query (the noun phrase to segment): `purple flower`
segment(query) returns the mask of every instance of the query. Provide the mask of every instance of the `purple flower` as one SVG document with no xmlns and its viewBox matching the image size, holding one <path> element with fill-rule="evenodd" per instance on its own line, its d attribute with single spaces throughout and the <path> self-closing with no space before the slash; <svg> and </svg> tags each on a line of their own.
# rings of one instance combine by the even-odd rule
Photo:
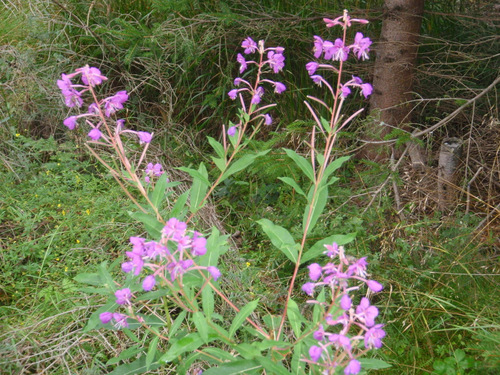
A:
<svg viewBox="0 0 500 375">
<path fill-rule="evenodd" d="M 332 245 L 324 245 L 327 250 L 327 256 L 331 258 L 339 254 L 339 248 L 338 244 L 334 242 Z"/>
<path fill-rule="evenodd" d="M 352 274 L 362 277 L 366 277 L 366 268 L 367 266 L 366 257 L 364 257 L 359 259 L 348 267 L 348 268 L 347 274 L 350 275 L 354 275 Z"/>
<path fill-rule="evenodd" d="M 213 266 L 209 266 L 207 269 L 208 271 L 211 275 L 214 280 L 217 281 L 221 275 L 221 273 L 218 268 L 217 268 Z"/>
<path fill-rule="evenodd" d="M 317 84 L 319 86 L 323 85 L 322 84 L 322 77 L 319 75 L 312 75 L 311 78 L 315 84 Z"/>
<path fill-rule="evenodd" d="M 100 314 L 99 317 L 102 324 L 106 324 L 110 322 L 111 321 L 113 317 L 113 313 L 109 312 L 104 312 Z"/>
<path fill-rule="evenodd" d="M 69 128 L 70 130 L 74 130 L 75 126 L 76 128 L 77 120 L 77 116 L 71 116 L 67 118 L 63 121 L 63 124 Z"/>
<path fill-rule="evenodd" d="M 235 100 L 237 96 L 238 90 L 236 89 L 234 89 L 228 92 L 228 96 L 233 100 Z"/>
<path fill-rule="evenodd" d="M 82 75 L 82 80 L 85 85 L 95 86 L 101 84 L 103 80 L 107 80 L 107 77 L 103 76 L 98 68 L 93 67 L 89 67 L 87 64 L 86 66 L 75 70 L 77 72 L 81 73 Z"/>
<path fill-rule="evenodd" d="M 99 114 L 99 108 L 97 104 L 95 103 L 91 103 L 88 108 L 88 113 L 91 114 Z"/>
<path fill-rule="evenodd" d="M 244 57 L 244 56 L 239 53 L 237 55 L 237 62 L 240 63 L 240 67 L 239 71 L 240 73 L 244 72 L 247 68 L 247 63 Z"/>
<path fill-rule="evenodd" d="M 345 85 L 341 85 L 341 95 L 344 99 L 345 98 L 351 93 L 351 91 L 349 87 Z"/>
<path fill-rule="evenodd" d="M 143 282 L 142 286 L 144 291 L 151 291 L 154 287 L 156 283 L 156 280 L 154 275 L 148 275 L 143 281 Z"/>
<path fill-rule="evenodd" d="M 322 39 L 318 36 L 314 36 L 314 45 L 313 50 L 315 59 L 316 58 L 320 58 L 321 54 L 322 54 L 324 49 L 323 45 L 324 43 Z"/>
<path fill-rule="evenodd" d="M 265 114 L 264 117 L 264 121 L 265 119 L 264 124 L 267 125 L 271 125 L 272 123 L 272 119 L 270 115 L 269 114 Z"/>
<path fill-rule="evenodd" d="M 254 93 L 251 100 L 251 104 L 259 104 L 264 93 L 264 89 L 260 86 L 259 86 Z"/>
<path fill-rule="evenodd" d="M 144 238 L 140 237 L 135 237 L 133 236 L 129 238 L 129 242 L 133 245 L 133 252 L 138 254 L 142 256 L 143 254 L 144 256 L 144 245 L 146 240 Z"/>
<path fill-rule="evenodd" d="M 275 92 L 279 94 L 280 94 L 286 90 L 286 86 L 282 83 L 280 82 L 276 82 L 274 83 L 275 87 Z"/>
<path fill-rule="evenodd" d="M 67 91 L 66 90 L 62 91 L 63 96 L 64 94 L 65 102 L 66 106 L 71 108 L 76 106 L 77 107 L 81 107 L 83 104 L 83 100 L 81 97 L 81 93 L 73 89 Z"/>
<path fill-rule="evenodd" d="M 104 107 L 105 109 L 105 113 L 106 117 L 109 117 L 118 110 L 123 109 L 123 103 L 125 103 L 128 99 L 128 95 L 126 91 L 119 91 L 113 96 L 106 98 Z"/>
<path fill-rule="evenodd" d="M 380 292 L 383 288 L 382 284 L 374 280 L 367 280 L 366 283 L 369 288 L 370 289 L 374 292 Z"/>
<path fill-rule="evenodd" d="M 123 272 L 127 273 L 131 272 L 134 268 L 135 267 L 134 263 L 129 261 L 130 262 L 126 262 L 122 263 L 121 267 Z"/>
<path fill-rule="evenodd" d="M 353 75 L 352 78 L 355 84 L 360 85 L 363 83 L 362 79 L 359 77 Z"/>
<path fill-rule="evenodd" d="M 235 77 L 234 84 L 236 86 L 240 86 L 238 85 L 244 81 L 240 78 L 238 77 L 237 77 L 236 79 Z"/>
<path fill-rule="evenodd" d="M 361 370 L 361 366 L 360 362 L 355 359 L 352 359 L 348 364 L 344 370 L 344 374 L 347 375 L 351 375 L 358 374 L 360 371 Z"/>
<path fill-rule="evenodd" d="M 232 126 L 228 129 L 227 134 L 230 136 L 234 136 L 236 133 L 236 126 Z"/>
<path fill-rule="evenodd" d="M 150 143 L 152 139 L 152 135 L 149 132 L 139 131 L 138 130 L 137 135 L 140 141 L 140 143 Z"/>
<path fill-rule="evenodd" d="M 276 53 L 273 51 L 269 51 L 267 55 L 269 61 L 268 62 L 272 69 L 273 69 L 274 73 L 278 73 L 279 72 L 283 69 L 285 57 L 280 53 Z"/>
<path fill-rule="evenodd" d="M 314 339 L 319 341 L 323 340 L 325 333 L 325 332 L 322 325 L 319 325 L 319 329 L 317 330 L 313 333 L 313 337 Z"/>
<path fill-rule="evenodd" d="M 377 324 L 371 328 L 365 333 L 364 340 L 365 344 L 365 348 L 380 348 L 382 345 L 382 339 L 386 336 L 386 332 L 382 329 L 383 325 L 384 324 Z"/>
<path fill-rule="evenodd" d="M 145 168 L 145 173 L 148 175 L 153 175 L 158 177 L 162 175 L 164 172 L 162 169 L 162 165 L 158 163 L 157 163 L 153 165 L 153 163 L 148 163 L 146 169 Z"/>
<path fill-rule="evenodd" d="M 115 291 L 116 303 L 120 305 L 126 304 L 130 304 L 131 292 L 129 288 L 125 288 L 123 289 Z"/>
<path fill-rule="evenodd" d="M 369 52 L 369 48 L 372 43 L 372 42 L 369 38 L 365 38 L 361 32 L 357 32 L 355 36 L 354 44 L 351 46 L 358 59 L 363 59 L 361 60 L 369 59 L 368 52 Z"/>
<path fill-rule="evenodd" d="M 193 256 L 201 256 L 205 254 L 207 250 L 206 248 L 206 244 L 207 242 L 206 238 L 200 237 L 198 237 L 193 239 L 191 252 Z"/>
<path fill-rule="evenodd" d="M 127 316 L 119 313 L 113 313 L 113 318 L 115 321 L 115 327 L 119 329 L 122 328 L 128 328 L 129 326 L 127 320 Z"/>
<path fill-rule="evenodd" d="M 323 48 L 324 54 L 323 58 L 326 60 L 329 60 L 333 58 L 334 50 L 334 44 L 330 41 L 327 40 L 323 42 Z"/>
<path fill-rule="evenodd" d="M 70 91 L 74 90 L 73 87 L 72 83 L 70 79 L 65 73 L 61 74 L 61 80 L 57 80 L 57 84 L 61 91 Z"/>
<path fill-rule="evenodd" d="M 310 296 L 312 296 L 314 292 L 315 284 L 310 282 L 303 284 L 302 289 L 301 287 L 302 291 L 303 291 Z"/>
<path fill-rule="evenodd" d="M 362 93 L 366 99 L 369 95 L 371 95 L 373 91 L 373 88 L 371 84 L 367 83 L 362 83 L 364 84 L 361 84 Z"/>
<path fill-rule="evenodd" d="M 258 48 L 257 44 L 252 38 L 248 37 L 242 42 L 242 43 L 241 47 L 245 49 L 244 52 L 246 54 L 254 53 L 257 49 Z"/>
<path fill-rule="evenodd" d="M 309 75 L 313 75 L 316 71 L 319 65 L 317 62 L 310 62 L 306 64 L 306 70 L 308 71 Z"/>
<path fill-rule="evenodd" d="M 365 323 L 367 327 L 371 327 L 375 324 L 374 319 L 378 316 L 379 312 L 377 307 L 371 305 L 367 297 L 363 297 L 360 302 L 356 309 L 356 314 L 358 318 Z"/>
<path fill-rule="evenodd" d="M 314 345 L 310 347 L 309 351 L 309 355 L 311 359 L 313 362 L 317 362 L 321 356 L 322 352 L 322 348 L 318 346 Z"/>
<path fill-rule="evenodd" d="M 88 135 L 92 140 L 96 141 L 100 139 L 102 135 L 101 131 L 97 128 L 93 128 L 88 134 Z"/>
<path fill-rule="evenodd" d="M 329 337 L 329 341 L 333 343 L 337 349 L 341 347 L 348 351 L 352 350 L 351 349 L 351 343 L 349 338 L 348 337 L 341 334 L 330 334 Z"/>
<path fill-rule="evenodd" d="M 177 262 L 173 262 L 168 265 L 167 268 L 170 272 L 172 282 L 178 276 L 184 274 L 189 267 L 193 264 L 192 260 L 189 259 L 187 260 Z"/>
<path fill-rule="evenodd" d="M 347 60 L 349 51 L 349 47 L 345 47 L 343 40 L 339 38 L 337 38 L 331 50 L 332 54 L 333 54 L 332 59 L 335 61 L 343 61 Z"/>
<path fill-rule="evenodd" d="M 162 231 L 162 233 L 167 237 L 175 239 L 173 240 L 178 240 L 182 238 L 184 235 L 187 228 L 187 224 L 184 222 L 182 222 L 175 218 L 170 218 L 167 222 L 165 226 Z"/>
<path fill-rule="evenodd" d="M 348 294 L 344 294 L 341 299 L 340 303 L 340 307 L 344 310 L 346 310 L 346 311 L 350 309 L 352 305 L 352 303 L 351 299 Z"/>
<path fill-rule="evenodd" d="M 309 273 L 309 278 L 314 281 L 316 281 L 321 277 L 322 273 L 322 268 L 319 264 L 315 263 L 308 265 Z"/>
</svg>

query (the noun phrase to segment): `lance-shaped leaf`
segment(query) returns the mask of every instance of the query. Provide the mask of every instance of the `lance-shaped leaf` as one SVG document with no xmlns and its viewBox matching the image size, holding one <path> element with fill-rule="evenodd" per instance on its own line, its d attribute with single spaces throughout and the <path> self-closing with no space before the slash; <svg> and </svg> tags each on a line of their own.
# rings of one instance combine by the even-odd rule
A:
<svg viewBox="0 0 500 375">
<path fill-rule="evenodd" d="M 262 227 L 274 246 L 282 252 L 290 260 L 295 264 L 297 262 L 298 256 L 299 245 L 295 243 L 294 239 L 288 231 L 284 228 L 280 226 L 276 225 L 267 219 L 262 219 L 257 221 Z"/>
<path fill-rule="evenodd" d="M 243 324 L 250 314 L 254 311 L 258 304 L 259 300 L 258 299 L 253 301 L 252 301 L 245 305 L 238 313 L 233 320 L 229 330 L 229 337 L 233 337 L 236 332 Z"/>
<path fill-rule="evenodd" d="M 221 181 L 225 180 L 225 179 L 234 174 L 244 169 L 254 162 L 254 160 L 258 157 L 266 155 L 270 150 L 266 150 L 255 154 L 247 154 L 243 156 L 239 159 L 232 163 L 223 175 L 221 179 Z"/>
<path fill-rule="evenodd" d="M 289 149 L 284 149 L 284 150 L 289 158 L 290 157 L 309 179 L 313 182 L 314 182 L 315 178 L 314 171 L 311 164 L 308 160 L 303 157 L 299 155 L 294 151 Z"/>
<path fill-rule="evenodd" d="M 307 197 L 305 193 L 302 189 L 297 183 L 296 181 L 288 177 L 278 177 L 278 179 L 284 182 L 290 186 L 295 189 L 296 192 L 305 197 Z"/>
<path fill-rule="evenodd" d="M 326 205 L 328 198 L 328 185 L 326 184 L 320 183 L 315 193 L 314 184 L 310 189 L 308 195 L 308 203 L 305 209 L 303 219 L 303 227 L 304 229 L 308 223 L 307 231 L 309 234 L 314 227 L 319 217 L 322 213 Z"/>
</svg>

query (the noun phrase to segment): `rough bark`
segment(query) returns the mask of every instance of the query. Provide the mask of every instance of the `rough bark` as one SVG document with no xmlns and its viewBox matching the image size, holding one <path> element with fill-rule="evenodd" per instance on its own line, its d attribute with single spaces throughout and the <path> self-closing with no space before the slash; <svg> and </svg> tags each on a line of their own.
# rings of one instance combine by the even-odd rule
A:
<svg viewBox="0 0 500 375">
<path fill-rule="evenodd" d="M 374 90 L 370 100 L 370 111 L 376 122 L 372 125 L 366 135 L 369 139 L 380 140 L 395 127 L 400 128 L 411 121 L 410 115 L 411 107 L 407 102 L 412 98 L 413 79 L 418 49 L 418 42 L 424 5 L 424 0 L 386 0 L 384 4 L 384 16 L 380 38 L 378 43 L 375 47 L 376 57 L 373 84 Z M 372 143 L 367 145 L 365 156 L 372 160 L 378 160 L 384 157 L 384 151 Z"/>
</svg>

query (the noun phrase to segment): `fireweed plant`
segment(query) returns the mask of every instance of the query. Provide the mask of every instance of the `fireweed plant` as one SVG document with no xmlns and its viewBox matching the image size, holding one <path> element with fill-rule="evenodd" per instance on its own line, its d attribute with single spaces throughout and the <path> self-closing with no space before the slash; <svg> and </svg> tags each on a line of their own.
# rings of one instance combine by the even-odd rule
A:
<svg viewBox="0 0 500 375">
<path fill-rule="evenodd" d="M 346 117 L 342 114 L 342 105 L 355 88 L 366 98 L 372 93 L 372 86 L 356 76 L 344 78 L 344 64 L 349 58 L 368 59 L 371 40 L 358 31 L 350 44 L 346 39 L 347 29 L 355 23 L 365 24 L 369 21 L 351 18 L 345 10 L 343 16 L 333 19 L 324 19 L 328 28 L 338 26 L 342 29 L 342 36 L 333 42 L 314 36 L 313 60 L 305 66 L 314 83 L 327 88 L 331 99 L 328 103 L 312 96 L 305 103 L 317 124 L 311 129 L 310 154 L 304 157 L 289 149 L 283 150 L 306 176 L 307 186 L 302 187 L 296 181 L 286 177 L 280 178 L 306 199 L 302 225 L 302 238 L 295 239 L 286 229 L 264 218 L 258 221 L 272 242 L 295 266 L 289 285 L 285 304 L 280 315 L 257 315 L 258 299 L 239 307 L 228 298 L 221 283 L 224 278 L 217 266 L 219 258 L 227 249 L 227 236 L 222 236 L 214 227 L 208 236 L 192 229 L 192 220 L 221 182 L 247 167 L 258 157 L 268 152 L 248 153 L 236 158 L 263 126 L 271 126 L 272 120 L 269 110 L 276 104 L 265 104 L 270 92 L 281 94 L 287 87 L 277 79 L 284 66 L 285 59 L 283 47 L 266 47 L 264 41 L 255 42 L 250 36 L 242 42 L 243 54 L 237 54 L 240 73 L 228 95 L 240 105 L 237 121 L 222 126 L 222 142 L 207 138 L 217 155 L 211 158 L 218 171 L 212 183 L 204 162 L 196 169 L 182 167 L 193 179 L 192 187 L 173 202 L 169 200 L 177 183 L 169 182 L 161 164 L 145 161 L 147 149 L 153 137 L 151 133 L 126 129 L 125 120 L 115 118 L 128 99 L 126 90 L 100 100 L 96 88 L 108 79 L 97 68 L 86 66 L 63 76 L 57 83 L 68 107 L 81 109 L 81 113 L 64 119 L 64 125 L 70 129 L 83 128 L 90 139 L 86 144 L 91 153 L 109 170 L 140 211 L 130 214 L 145 225 L 149 238 L 130 237 L 131 247 L 121 265 L 122 277 L 115 281 L 110 272 L 116 265 L 102 264 L 98 273 L 78 275 L 75 280 L 95 286 L 88 290 L 109 296 L 109 301 L 92 315 L 85 329 L 103 328 L 123 330 L 137 344 L 108 363 L 129 360 L 116 369 L 142 373 L 171 362 L 179 374 L 247 374 L 256 373 L 279 374 L 357 374 L 367 370 L 388 367 L 384 361 L 362 358 L 369 350 L 381 348 L 384 335 L 383 324 L 377 324 L 378 308 L 370 304 L 369 295 L 383 290 L 381 284 L 369 278 L 366 258 L 356 259 L 345 254 L 343 246 L 354 239 L 354 235 L 332 235 L 311 245 L 306 241 L 327 203 L 329 186 L 338 181 L 332 174 L 349 158 L 345 157 L 332 160 L 332 150 L 340 130 L 363 110 L 358 111 Z M 307 265 L 309 281 L 297 288 L 300 266 L 326 254 L 327 262 Z M 229 324 L 215 309 L 215 302 L 221 301 L 234 311 Z M 140 154 L 133 157 L 127 145 L 131 138 L 143 146 Z M 110 163 L 97 153 L 109 149 L 119 157 Z M 323 137 L 324 150 L 316 147 L 318 137 Z M 302 309 L 293 297 L 307 301 Z M 367 296 L 358 296 L 366 285 Z M 83 107 L 87 97 L 91 105 Z M 265 305 L 259 311 L 268 311 Z"/>
</svg>

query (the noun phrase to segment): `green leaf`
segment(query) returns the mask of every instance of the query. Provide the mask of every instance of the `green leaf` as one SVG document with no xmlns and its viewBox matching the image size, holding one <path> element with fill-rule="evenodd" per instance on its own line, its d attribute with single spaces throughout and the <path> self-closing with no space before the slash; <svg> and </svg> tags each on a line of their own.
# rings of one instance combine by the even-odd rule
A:
<svg viewBox="0 0 500 375">
<path fill-rule="evenodd" d="M 180 167 L 176 169 L 178 169 L 183 171 L 189 174 L 193 179 L 197 179 L 206 184 L 206 185 L 210 185 L 210 183 L 208 179 L 208 175 L 204 175 L 199 172 L 199 169 L 198 171 L 187 167 Z"/>
<path fill-rule="evenodd" d="M 330 122 L 324 118 L 322 117 L 320 117 L 320 120 L 323 127 L 326 132 L 329 133 L 331 132 Z"/>
<path fill-rule="evenodd" d="M 198 258 L 197 264 L 203 266 L 217 266 L 218 262 L 219 256 L 223 255 L 229 248 L 227 241 L 228 235 L 220 236 L 220 231 L 214 226 L 210 235 L 207 239 L 207 243 L 206 246 L 207 250 L 206 254 Z"/>
<path fill-rule="evenodd" d="M 305 372 L 305 362 L 302 361 L 302 352 L 303 342 L 300 342 L 293 346 L 293 354 L 291 362 L 292 374 L 298 375 L 300 374 L 304 374 Z"/>
<path fill-rule="evenodd" d="M 148 300 L 148 301 L 157 299 L 165 296 L 171 294 L 171 292 L 169 289 L 165 288 L 166 289 L 161 289 L 145 293 L 140 295 L 134 300 L 139 301 L 143 301 Z"/>
<path fill-rule="evenodd" d="M 100 263 L 98 268 L 98 272 L 101 280 L 104 281 L 102 285 L 114 291 L 115 285 L 114 281 L 109 271 L 108 270 L 107 262 L 105 261 L 101 263 Z"/>
<path fill-rule="evenodd" d="M 210 185 L 208 182 L 208 174 L 204 163 L 200 163 L 200 166 L 198 170 L 199 174 L 203 178 L 197 177 L 193 177 L 193 181 L 192 186 L 190 190 L 190 210 L 193 214 L 197 212 L 203 206 L 202 202 Z"/>
<path fill-rule="evenodd" d="M 325 170 L 324 174 L 325 178 L 327 178 L 334 172 L 342 166 L 346 161 L 350 159 L 350 156 L 344 156 L 334 160 L 328 164 Z"/>
<path fill-rule="evenodd" d="M 203 372 L 203 375 L 230 375 L 245 374 L 249 374 L 250 371 L 254 371 L 262 368 L 262 365 L 256 360 L 239 360 L 223 364 L 217 367 L 213 367 Z"/>
<path fill-rule="evenodd" d="M 192 352 L 200 347 L 205 342 L 198 333 L 192 333 L 176 341 L 174 341 L 172 345 L 169 349 L 159 360 L 160 363 L 166 363 L 170 362 L 174 360 L 179 356 L 186 352 Z"/>
<path fill-rule="evenodd" d="M 315 181 L 315 177 L 313 168 L 311 164 L 308 160 L 303 157 L 299 155 L 294 151 L 289 149 L 283 149 L 286 153 L 295 163 L 303 172 L 309 180 L 313 182 Z"/>
<path fill-rule="evenodd" d="M 212 316 L 214 311 L 214 294 L 213 289 L 209 286 L 208 285 L 203 288 L 201 295 L 202 293 L 202 303 L 203 311 L 208 320 L 212 320 Z"/>
<path fill-rule="evenodd" d="M 301 333 L 301 326 L 304 319 L 301 314 L 299 308 L 297 304 L 294 300 L 290 299 L 289 302 L 287 312 L 287 316 L 291 326 L 294 333 L 297 338 L 300 337 Z"/>
<path fill-rule="evenodd" d="M 76 282 L 97 286 L 102 286 L 104 282 L 103 281 L 100 277 L 98 273 L 81 273 L 74 277 L 73 280 L 78 281 Z"/>
<path fill-rule="evenodd" d="M 185 318 L 187 314 L 187 312 L 186 310 L 182 310 L 175 320 L 170 329 L 168 333 L 169 334 L 169 338 L 172 339 L 184 321 Z"/>
<path fill-rule="evenodd" d="M 225 179 L 234 174 L 244 169 L 254 162 L 254 160 L 258 157 L 266 155 L 270 150 L 266 150 L 255 154 L 247 154 L 243 156 L 239 159 L 232 163 L 223 175 L 221 179 L 221 181 L 225 180 Z"/>
<path fill-rule="evenodd" d="M 229 330 L 229 337 L 232 338 L 236 332 L 243 324 L 248 316 L 254 311 L 258 304 L 259 300 L 257 299 L 246 304 L 237 314 L 233 320 Z"/>
<path fill-rule="evenodd" d="M 161 204 L 165 197 L 165 193 L 168 181 L 167 182 L 167 177 L 166 173 L 165 173 L 160 176 L 160 177 L 157 182 L 156 181 L 155 187 L 151 195 L 150 199 L 154 207 L 158 210 L 162 209 Z"/>
<path fill-rule="evenodd" d="M 224 159 L 225 155 L 224 149 L 222 144 L 217 141 L 213 138 L 209 136 L 207 136 L 207 138 L 210 144 L 213 148 L 219 157 L 219 158 Z"/>
<path fill-rule="evenodd" d="M 248 359 L 253 359 L 261 355 L 261 352 L 253 345 L 244 342 L 240 344 L 235 346 L 234 348 L 243 358 Z"/>
<path fill-rule="evenodd" d="M 213 357 L 223 361 L 234 361 L 235 357 L 230 353 L 224 350 L 217 348 L 212 347 L 208 347 L 203 349 L 202 352 L 208 354 L 208 356 L 205 356 L 207 361 L 213 361 L 210 363 L 216 363 L 213 359 Z M 221 361 L 217 361 L 218 364 Z"/>
<path fill-rule="evenodd" d="M 303 228 L 305 228 L 309 219 L 309 225 L 307 229 L 307 233 L 310 233 L 323 211 L 328 199 L 328 186 L 324 184 L 320 184 L 317 190 L 316 194 L 314 194 L 314 184 L 310 189 L 308 196 L 308 204 L 305 209 L 303 219 Z M 311 214 L 310 211 L 311 206 L 312 208 Z"/>
<path fill-rule="evenodd" d="M 140 212 L 129 212 L 129 215 L 135 220 L 139 221 L 143 223 L 148 234 L 153 238 L 159 238 L 161 235 L 161 231 L 163 228 L 164 224 L 158 221 L 155 215 Z"/>
<path fill-rule="evenodd" d="M 278 177 L 278 179 L 284 182 L 292 187 L 296 192 L 305 197 L 307 197 L 305 193 L 302 189 L 297 183 L 296 181 L 288 177 Z"/>
<path fill-rule="evenodd" d="M 325 302 L 325 289 L 321 288 L 320 294 L 316 295 L 316 299 L 319 303 L 315 303 L 313 307 L 313 323 L 318 322 L 320 322 L 323 318 L 324 311 L 324 307 L 321 305 L 321 302 Z"/>
<path fill-rule="evenodd" d="M 389 368 L 393 366 L 392 365 L 384 361 L 379 359 L 369 358 L 358 358 L 359 362 L 361 363 L 361 367 L 365 370 L 373 369 L 373 370 Z"/>
<path fill-rule="evenodd" d="M 353 241 L 356 237 L 356 233 L 349 233 L 351 234 L 341 235 L 342 234 L 333 235 L 318 241 L 306 252 L 304 254 L 301 259 L 301 264 L 302 264 L 322 254 L 326 251 L 324 245 L 330 245 L 335 242 L 340 246 L 345 245 Z"/>
<path fill-rule="evenodd" d="M 208 326 L 207 321 L 203 313 L 199 311 L 193 313 L 192 318 L 194 324 L 204 343 L 208 343 Z"/>
<path fill-rule="evenodd" d="M 170 210 L 169 214 L 169 218 L 175 217 L 176 218 L 180 220 L 182 220 L 185 214 L 186 203 L 190 193 L 190 191 L 188 190 L 179 196 L 176 201 L 172 209 Z"/>
<path fill-rule="evenodd" d="M 295 264 L 298 259 L 298 246 L 289 232 L 284 228 L 280 226 L 276 225 L 267 219 L 262 219 L 257 221 L 258 224 L 260 224 L 274 246 L 287 256 L 287 258 Z"/>
<path fill-rule="evenodd" d="M 226 164 L 225 160 L 221 158 L 217 158 L 213 156 L 211 158 L 214 163 L 221 172 L 224 172 L 226 169 Z"/>
</svg>

